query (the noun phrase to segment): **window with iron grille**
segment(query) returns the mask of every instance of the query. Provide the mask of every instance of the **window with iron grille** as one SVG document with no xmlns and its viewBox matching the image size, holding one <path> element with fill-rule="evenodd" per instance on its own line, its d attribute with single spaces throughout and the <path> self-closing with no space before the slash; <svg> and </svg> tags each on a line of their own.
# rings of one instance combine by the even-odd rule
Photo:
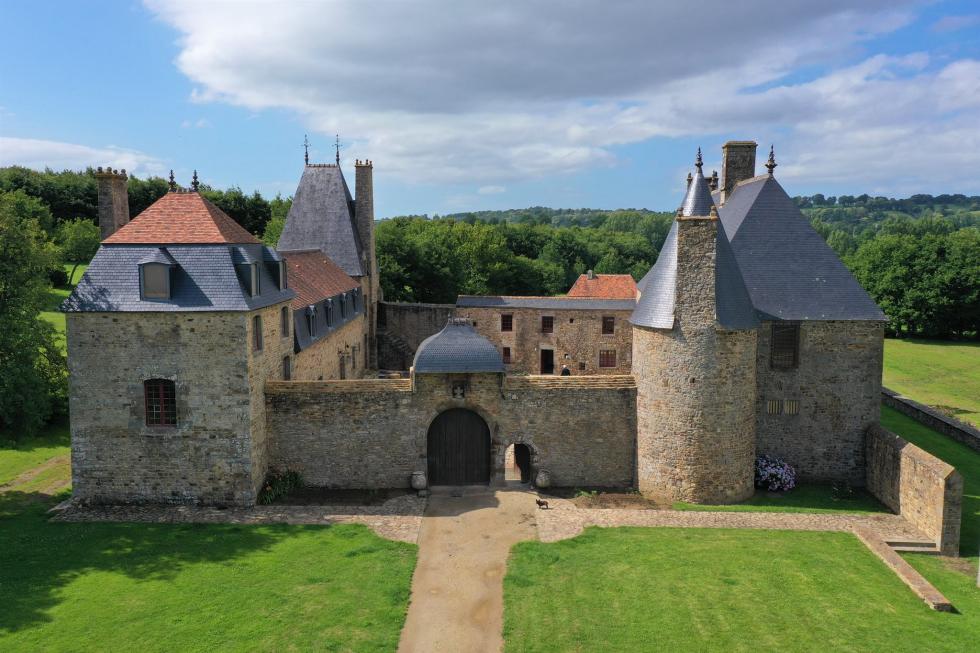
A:
<svg viewBox="0 0 980 653">
<path fill-rule="evenodd" d="M 282 366 L 282 378 L 287 381 L 291 379 L 291 360 L 289 356 L 283 357 Z"/>
<path fill-rule="evenodd" d="M 601 333 L 604 335 L 609 335 L 614 334 L 615 330 L 615 318 L 612 316 L 602 316 L 602 328 Z"/>
<path fill-rule="evenodd" d="M 263 347 L 262 320 L 261 316 L 253 316 L 253 351 L 261 351 Z"/>
<path fill-rule="evenodd" d="M 799 362 L 799 349 L 800 325 L 796 323 L 773 322 L 771 336 L 771 367 L 775 369 L 791 369 L 797 367 Z"/>
<path fill-rule="evenodd" d="M 502 356 L 504 364 L 511 364 L 511 347 L 503 347 L 502 352 Z"/>
<path fill-rule="evenodd" d="M 616 350 L 600 350 L 599 357 L 599 367 L 604 368 L 609 368 L 616 367 Z"/>
<path fill-rule="evenodd" d="M 783 410 L 783 404 L 782 400 L 774 399 L 770 399 L 767 403 L 767 411 L 769 415 L 778 415 L 782 414 Z"/>
<path fill-rule="evenodd" d="M 790 415 L 795 415 L 799 414 L 799 400 L 785 400 L 784 405 L 785 410 L 785 414 Z"/>
<path fill-rule="evenodd" d="M 281 337 L 288 337 L 290 334 L 290 322 L 289 307 L 282 307 L 280 315 L 281 321 L 280 327 L 281 331 Z"/>
<path fill-rule="evenodd" d="M 144 381 L 145 413 L 146 426 L 176 426 L 175 381 L 165 379 L 152 379 Z"/>
<path fill-rule="evenodd" d="M 541 333 L 553 333 L 554 329 L 554 320 L 553 316 L 542 316 L 541 321 Z"/>
<path fill-rule="evenodd" d="M 501 331 L 505 332 L 509 332 L 513 330 L 513 314 L 501 314 Z"/>
</svg>

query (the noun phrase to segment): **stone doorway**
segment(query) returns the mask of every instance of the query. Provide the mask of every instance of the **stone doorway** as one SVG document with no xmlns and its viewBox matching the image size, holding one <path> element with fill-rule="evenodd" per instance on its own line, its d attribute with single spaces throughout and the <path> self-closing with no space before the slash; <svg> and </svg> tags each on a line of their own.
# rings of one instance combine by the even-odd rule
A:
<svg viewBox="0 0 980 653">
<path fill-rule="evenodd" d="M 491 442 L 489 427 L 481 416 L 470 410 L 459 408 L 453 408 L 442 413 L 435 418 L 429 428 L 427 438 L 427 456 L 428 480 L 430 485 L 465 485 L 488 484 L 490 480 Z"/>
<path fill-rule="evenodd" d="M 532 477 L 531 460 L 531 451 L 529 446 L 521 443 L 516 443 L 508 446 L 505 452 L 504 471 L 504 477 L 505 481 L 517 481 L 521 483 L 529 483 Z"/>
<path fill-rule="evenodd" d="M 553 375 L 555 367 L 554 360 L 554 350 L 548 349 L 541 349 L 540 354 L 540 374 L 545 375 Z"/>
</svg>

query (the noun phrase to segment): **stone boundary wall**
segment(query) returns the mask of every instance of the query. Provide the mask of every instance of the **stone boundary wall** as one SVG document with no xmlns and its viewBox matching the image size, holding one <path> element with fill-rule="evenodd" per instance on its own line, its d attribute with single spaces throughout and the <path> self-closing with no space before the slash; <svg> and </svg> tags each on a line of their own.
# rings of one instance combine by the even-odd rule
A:
<svg viewBox="0 0 980 653">
<path fill-rule="evenodd" d="M 919 422 L 975 450 L 980 452 L 980 430 L 964 422 L 948 416 L 933 408 L 915 401 L 883 386 L 882 391 L 882 403 Z"/>
<path fill-rule="evenodd" d="M 963 487 L 963 478 L 953 467 L 878 425 L 872 425 L 866 432 L 867 487 L 881 502 L 907 520 L 927 537 L 932 538 L 943 555 L 958 555 Z"/>
<path fill-rule="evenodd" d="M 386 331 L 399 337 L 414 350 L 426 338 L 436 333 L 446 326 L 449 317 L 454 315 L 456 308 L 455 304 L 409 303 L 392 302 L 379 302 L 379 331 Z"/>
</svg>

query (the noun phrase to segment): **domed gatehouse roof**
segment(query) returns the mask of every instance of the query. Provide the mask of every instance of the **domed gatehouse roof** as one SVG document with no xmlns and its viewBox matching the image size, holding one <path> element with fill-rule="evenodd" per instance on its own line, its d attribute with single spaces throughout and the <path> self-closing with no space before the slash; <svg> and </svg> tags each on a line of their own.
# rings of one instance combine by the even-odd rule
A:
<svg viewBox="0 0 980 653">
<path fill-rule="evenodd" d="M 438 333 L 426 339 L 419 345 L 414 360 L 414 373 L 505 373 L 502 355 L 489 340 L 478 334 L 468 319 L 462 318 L 450 318 L 446 326 Z"/>
</svg>

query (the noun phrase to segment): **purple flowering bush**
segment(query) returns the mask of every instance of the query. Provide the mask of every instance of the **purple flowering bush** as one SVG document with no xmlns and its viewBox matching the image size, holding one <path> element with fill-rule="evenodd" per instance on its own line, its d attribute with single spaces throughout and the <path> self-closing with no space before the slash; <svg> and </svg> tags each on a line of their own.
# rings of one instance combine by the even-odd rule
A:
<svg viewBox="0 0 980 653">
<path fill-rule="evenodd" d="M 761 455 L 756 458 L 755 469 L 755 486 L 773 492 L 788 491 L 794 488 L 796 484 L 796 473 L 793 467 L 784 461 L 770 455 Z"/>
</svg>

